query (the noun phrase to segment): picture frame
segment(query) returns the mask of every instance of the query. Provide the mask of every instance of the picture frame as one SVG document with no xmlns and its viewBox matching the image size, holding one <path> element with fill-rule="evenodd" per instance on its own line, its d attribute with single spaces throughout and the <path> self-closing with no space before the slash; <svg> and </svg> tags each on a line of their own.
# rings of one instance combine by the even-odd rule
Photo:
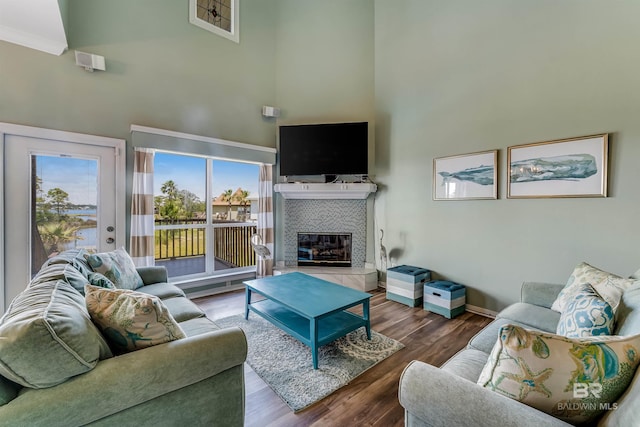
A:
<svg viewBox="0 0 640 427">
<path fill-rule="evenodd" d="M 235 42 L 239 43 L 239 0 L 189 0 L 189 22 L 194 25 Z"/>
<path fill-rule="evenodd" d="M 608 133 L 601 134 L 520 145 L 508 147 L 507 161 L 508 167 L 508 179 L 507 198 L 554 198 L 577 197 L 607 197 L 608 167 Z"/>
<path fill-rule="evenodd" d="M 497 199 L 498 195 L 497 188 L 497 166 L 498 150 L 485 151 L 446 157 L 434 158 L 433 163 L 433 200 L 468 200 Z"/>
</svg>

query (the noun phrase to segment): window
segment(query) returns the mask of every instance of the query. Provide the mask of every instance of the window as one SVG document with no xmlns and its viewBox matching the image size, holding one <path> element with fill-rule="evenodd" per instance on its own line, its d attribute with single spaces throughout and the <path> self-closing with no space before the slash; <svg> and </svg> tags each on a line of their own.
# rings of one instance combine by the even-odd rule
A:
<svg viewBox="0 0 640 427">
<path fill-rule="evenodd" d="M 37 273 L 43 263 L 53 255 L 68 249 L 83 248 L 90 252 L 97 252 L 98 160 L 92 159 L 32 154 L 31 158 L 32 170 L 32 189 L 34 212 L 33 217 L 31 254 L 32 260 L 32 275 Z"/>
<path fill-rule="evenodd" d="M 155 265 L 165 265 L 171 278 L 193 278 L 253 269 L 256 261 L 250 242 L 251 235 L 255 232 L 257 219 L 251 208 L 257 204 L 258 175 L 259 165 L 201 156 L 195 156 L 166 152 L 156 152 L 154 160 Z"/>
</svg>

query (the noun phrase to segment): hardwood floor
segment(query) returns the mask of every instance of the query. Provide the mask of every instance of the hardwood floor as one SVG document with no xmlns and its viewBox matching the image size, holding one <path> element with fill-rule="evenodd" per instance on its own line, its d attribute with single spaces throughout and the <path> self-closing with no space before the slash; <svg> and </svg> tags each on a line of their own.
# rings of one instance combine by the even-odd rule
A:
<svg viewBox="0 0 640 427">
<path fill-rule="evenodd" d="M 296 414 L 245 364 L 246 400 L 245 426 L 404 426 L 404 413 L 397 397 L 400 374 L 409 361 L 419 360 L 439 366 L 465 346 L 469 339 L 493 319 L 466 312 L 460 316 L 450 320 L 436 314 L 425 311 L 421 307 L 412 308 L 386 299 L 384 289 L 372 291 L 371 310 L 372 329 L 403 343 L 406 347 L 356 378 L 352 382 L 316 404 Z M 244 291 L 237 291 L 194 300 L 213 320 L 244 312 Z"/>
</svg>

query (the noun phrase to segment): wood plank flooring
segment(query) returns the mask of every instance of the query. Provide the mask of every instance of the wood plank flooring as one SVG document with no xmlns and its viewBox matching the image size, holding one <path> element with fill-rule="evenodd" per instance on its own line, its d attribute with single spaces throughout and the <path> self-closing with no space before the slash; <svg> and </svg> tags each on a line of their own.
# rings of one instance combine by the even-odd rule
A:
<svg viewBox="0 0 640 427">
<path fill-rule="evenodd" d="M 374 330 L 402 342 L 406 347 L 356 378 L 352 382 L 316 404 L 296 414 L 245 364 L 246 400 L 245 426 L 351 426 L 404 426 L 404 413 L 397 397 L 400 373 L 411 360 L 419 360 L 439 366 L 465 346 L 469 339 L 493 319 L 467 312 L 460 316 L 450 320 L 436 314 L 425 311 L 421 307 L 412 308 L 386 299 L 384 289 L 380 288 L 372 292 L 371 307 L 371 323 Z M 237 291 L 193 300 L 214 320 L 244 312 L 244 291 Z"/>
</svg>

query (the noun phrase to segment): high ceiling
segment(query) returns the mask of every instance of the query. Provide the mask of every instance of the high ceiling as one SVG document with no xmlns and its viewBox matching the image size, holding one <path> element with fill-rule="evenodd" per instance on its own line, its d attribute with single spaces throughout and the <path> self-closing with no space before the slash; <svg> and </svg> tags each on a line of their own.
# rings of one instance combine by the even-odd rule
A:
<svg viewBox="0 0 640 427">
<path fill-rule="evenodd" d="M 68 47 L 60 6 L 58 0 L 0 0 L 0 39 L 12 43 L 35 49 L 56 55 L 61 55 Z"/>
</svg>

